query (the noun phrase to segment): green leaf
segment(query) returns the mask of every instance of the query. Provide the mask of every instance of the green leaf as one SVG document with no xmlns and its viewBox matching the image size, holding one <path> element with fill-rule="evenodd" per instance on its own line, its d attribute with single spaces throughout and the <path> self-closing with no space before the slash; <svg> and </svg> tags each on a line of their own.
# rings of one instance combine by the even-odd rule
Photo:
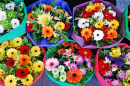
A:
<svg viewBox="0 0 130 86">
<path fill-rule="evenodd" d="M 78 7 L 76 11 L 77 11 L 78 14 L 80 11 L 80 9 Z"/>
<path fill-rule="evenodd" d="M 55 39 L 55 37 L 53 37 L 47 42 L 50 44 L 54 43 Z"/>
<path fill-rule="evenodd" d="M 34 79 L 39 75 L 38 73 L 34 73 L 33 75 Z"/>
<path fill-rule="evenodd" d="M 100 47 L 100 45 L 99 41 L 96 41 L 97 47 Z"/>
<path fill-rule="evenodd" d="M 34 32 L 32 36 L 35 43 L 38 44 L 36 32 L 35 34 Z"/>
<path fill-rule="evenodd" d="M 121 50 L 122 54 L 126 48 L 127 47 L 122 47 Z"/>
<path fill-rule="evenodd" d="M 61 6 L 57 6 L 57 9 L 61 9 Z"/>
<path fill-rule="evenodd" d="M 25 36 L 23 39 L 23 43 L 26 44 L 28 43 L 28 40 Z"/>
<path fill-rule="evenodd" d="M 37 8 L 37 6 L 35 5 L 33 5 L 32 10 Z"/>
<path fill-rule="evenodd" d="M 93 3 L 91 2 L 87 5 L 93 5 Z"/>
<path fill-rule="evenodd" d="M 55 45 L 59 42 L 60 38 L 61 37 L 57 37 L 54 42 Z"/>
<path fill-rule="evenodd" d="M 59 51 L 58 50 L 58 48 L 56 47 L 48 47 L 48 49 L 51 53 Z"/>
<path fill-rule="evenodd" d="M 50 57 L 54 57 L 58 55 L 55 53 L 51 53 L 47 56 Z"/>
<path fill-rule="evenodd" d="M 32 47 L 32 43 L 27 43 L 29 44 L 25 44 L 27 45 L 31 48 Z"/>
<path fill-rule="evenodd" d="M 9 70 L 6 64 L 0 64 L 0 69 L 2 69 L 8 71 Z"/>
<path fill-rule="evenodd" d="M 55 0 L 50 3 L 50 4 L 53 8 L 55 4 Z"/>
<path fill-rule="evenodd" d="M 35 23 L 32 28 L 32 30 L 38 30 L 38 23 Z"/>
<path fill-rule="evenodd" d="M 47 17 L 47 21 L 45 23 L 46 27 L 49 23 L 49 21 Z"/>
<path fill-rule="evenodd" d="M 35 11 L 35 15 L 37 18 L 39 14 L 40 16 L 42 13 L 39 8 Z"/>
<path fill-rule="evenodd" d="M 63 39 L 66 41 L 69 41 L 68 37 L 65 35 L 63 35 Z"/>
<path fill-rule="evenodd" d="M 91 59 L 92 66 L 93 65 L 95 64 L 95 59 Z"/>
</svg>

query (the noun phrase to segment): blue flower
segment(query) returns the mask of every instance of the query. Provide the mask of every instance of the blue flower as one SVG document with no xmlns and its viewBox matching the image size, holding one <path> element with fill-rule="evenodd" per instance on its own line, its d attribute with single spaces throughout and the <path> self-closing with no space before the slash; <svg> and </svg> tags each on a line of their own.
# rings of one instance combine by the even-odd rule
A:
<svg viewBox="0 0 130 86">
<path fill-rule="evenodd" d="M 124 65 L 123 62 L 119 61 L 116 61 L 117 66 L 123 66 Z"/>
<path fill-rule="evenodd" d="M 126 55 L 125 54 L 124 52 L 122 56 L 121 54 L 119 57 L 120 59 L 124 59 Z"/>
<path fill-rule="evenodd" d="M 113 61 L 113 57 L 112 59 L 111 56 L 108 54 L 106 54 L 107 58 L 111 61 Z"/>
</svg>

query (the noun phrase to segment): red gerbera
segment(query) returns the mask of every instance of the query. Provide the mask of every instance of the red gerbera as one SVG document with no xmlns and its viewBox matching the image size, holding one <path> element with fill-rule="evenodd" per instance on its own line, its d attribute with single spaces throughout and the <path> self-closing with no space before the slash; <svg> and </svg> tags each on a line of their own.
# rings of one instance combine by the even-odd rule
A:
<svg viewBox="0 0 130 86">
<path fill-rule="evenodd" d="M 7 66 L 9 67 L 13 67 L 14 65 L 15 60 L 11 57 L 11 59 L 10 57 L 6 63 Z"/>
<path fill-rule="evenodd" d="M 111 12 L 110 14 L 108 10 L 105 10 L 103 11 L 104 15 L 104 19 L 109 20 L 107 21 L 111 21 L 113 16 L 112 16 Z"/>
<path fill-rule="evenodd" d="M 29 49 L 31 48 L 27 45 L 22 45 L 19 49 L 20 53 L 23 54 L 29 54 Z"/>
<path fill-rule="evenodd" d="M 70 27 L 70 23 L 65 22 L 65 31 L 67 31 Z"/>
<path fill-rule="evenodd" d="M 90 38 L 85 38 L 83 39 L 87 42 L 90 41 Z"/>
<path fill-rule="evenodd" d="M 107 63 L 102 62 L 105 60 L 101 59 L 100 60 L 99 62 L 98 60 L 98 68 L 100 72 L 101 75 L 104 75 L 106 71 L 109 71 L 110 69 L 109 64 Z"/>
<path fill-rule="evenodd" d="M 84 48 L 79 48 L 81 49 L 77 51 L 77 54 L 81 55 L 83 58 L 84 60 L 85 58 L 85 56 L 89 58 L 90 60 L 92 57 L 92 53 L 90 49 Z"/>
<path fill-rule="evenodd" d="M 83 18 L 87 18 L 92 16 L 94 13 L 94 11 L 90 12 L 84 12 L 82 15 Z"/>
<path fill-rule="evenodd" d="M 26 67 L 22 67 L 18 69 L 17 68 L 16 75 L 16 76 L 22 79 L 27 77 L 27 76 L 29 72 L 27 68 Z"/>
<path fill-rule="evenodd" d="M 34 24 L 35 23 L 31 23 L 26 27 L 28 32 L 34 32 L 36 30 L 32 30 L 32 28 Z"/>
</svg>

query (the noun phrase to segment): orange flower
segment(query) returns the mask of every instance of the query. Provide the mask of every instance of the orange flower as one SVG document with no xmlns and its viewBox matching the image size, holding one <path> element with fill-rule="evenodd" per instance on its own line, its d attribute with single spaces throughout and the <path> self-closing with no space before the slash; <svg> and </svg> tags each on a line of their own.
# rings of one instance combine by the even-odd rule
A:
<svg viewBox="0 0 130 86">
<path fill-rule="evenodd" d="M 72 47 L 69 47 L 69 50 L 70 48 L 72 52 L 76 50 Z"/>
<path fill-rule="evenodd" d="M 75 43 L 74 42 L 70 42 L 72 43 L 69 43 L 71 47 L 74 47 Z"/>
<path fill-rule="evenodd" d="M 92 32 L 91 29 L 87 28 L 83 28 L 81 32 L 81 35 L 86 38 L 90 38 L 92 36 Z"/>
<path fill-rule="evenodd" d="M 46 37 L 51 37 L 53 35 L 53 31 L 54 32 L 52 27 L 50 26 L 44 26 L 46 27 L 42 28 L 42 34 Z"/>
<path fill-rule="evenodd" d="M 52 6 L 50 5 L 46 5 L 45 10 L 44 8 L 44 12 L 46 12 L 46 10 L 50 10 Z"/>
<path fill-rule="evenodd" d="M 62 42 L 62 45 L 66 47 L 70 45 L 69 44 L 68 42 Z"/>
<path fill-rule="evenodd" d="M 108 30 L 107 35 L 108 33 L 108 38 L 110 39 L 117 38 L 117 34 L 118 35 L 116 30 L 112 28 L 113 29 Z"/>
<path fill-rule="evenodd" d="M 19 63 L 19 64 L 24 65 L 28 64 L 30 60 L 30 57 L 28 55 L 24 55 L 20 58 Z"/>
<path fill-rule="evenodd" d="M 73 46 L 77 49 L 78 49 L 82 48 L 77 44 L 76 44 Z"/>
<path fill-rule="evenodd" d="M 102 5 L 98 3 L 95 3 L 94 6 L 94 10 L 98 12 L 98 11 L 102 9 Z"/>
<path fill-rule="evenodd" d="M 62 54 L 66 53 L 65 52 L 64 48 L 62 48 L 58 50 L 58 53 L 62 55 Z"/>
<path fill-rule="evenodd" d="M 72 83 L 76 83 L 81 81 L 82 77 L 82 72 L 78 69 L 72 69 L 74 70 L 69 70 L 66 75 L 68 82 Z"/>
<path fill-rule="evenodd" d="M 27 15 L 27 19 L 29 22 L 29 18 L 34 19 L 34 15 L 33 17 L 32 13 L 28 13 Z"/>
</svg>

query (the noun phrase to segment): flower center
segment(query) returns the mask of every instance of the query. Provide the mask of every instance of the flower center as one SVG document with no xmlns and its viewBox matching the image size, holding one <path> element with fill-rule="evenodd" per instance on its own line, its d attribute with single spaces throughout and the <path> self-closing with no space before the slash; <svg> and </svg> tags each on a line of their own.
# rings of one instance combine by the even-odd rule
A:
<svg viewBox="0 0 130 86">
<path fill-rule="evenodd" d="M 99 34 L 96 35 L 99 36 Z"/>
<path fill-rule="evenodd" d="M 114 24 L 111 25 L 114 26 Z"/>
<path fill-rule="evenodd" d="M 72 76 L 75 77 L 76 77 L 76 76 L 75 72 Z"/>
<path fill-rule="evenodd" d="M 23 61 L 26 61 L 26 59 L 23 59 Z"/>
<path fill-rule="evenodd" d="M 128 80 L 129 85 L 130 84 L 130 80 Z"/>
<path fill-rule="evenodd" d="M 74 64 L 72 67 L 73 68 L 75 68 Z"/>
<path fill-rule="evenodd" d="M 11 6 L 8 7 L 11 8 Z"/>
<path fill-rule="evenodd" d="M 85 34 L 87 35 L 88 33 L 86 30 Z"/>
<path fill-rule="evenodd" d="M 11 53 L 14 54 L 14 52 Z"/>
<path fill-rule="evenodd" d="M 51 31 L 47 30 L 46 29 L 46 33 L 49 33 Z"/>
<path fill-rule="evenodd" d="M 49 64 L 52 66 L 55 64 L 52 62 Z"/>
<path fill-rule="evenodd" d="M 16 42 L 19 43 L 19 41 Z"/>
<path fill-rule="evenodd" d="M 26 79 L 26 81 L 29 81 L 29 79 Z"/>
<path fill-rule="evenodd" d="M 21 74 L 24 74 L 23 70 L 22 72 L 21 70 Z"/>
<path fill-rule="evenodd" d="M 37 52 L 37 50 L 34 51 Z"/>
<path fill-rule="evenodd" d="M 113 33 L 110 34 L 113 35 Z"/>
<path fill-rule="evenodd" d="M 98 7 L 94 8 L 97 9 L 98 9 Z"/>
<path fill-rule="evenodd" d="M 103 66 L 102 66 L 103 68 L 105 67 Z"/>
<path fill-rule="evenodd" d="M 16 25 L 17 25 L 17 23 L 13 23 Z"/>
<path fill-rule="evenodd" d="M 12 65 L 15 63 L 12 61 L 11 64 Z"/>
<path fill-rule="evenodd" d="M 38 65 L 39 68 L 42 66 Z"/>
<path fill-rule="evenodd" d="M 86 50 L 84 53 L 85 54 L 87 54 Z"/>
<path fill-rule="evenodd" d="M 12 83 L 12 80 L 10 80 L 10 83 Z"/>
<path fill-rule="evenodd" d="M 84 22 L 83 25 L 85 24 Z"/>
<path fill-rule="evenodd" d="M 101 23 L 97 24 L 100 25 L 100 24 Z"/>
<path fill-rule="evenodd" d="M 116 84 L 116 82 L 113 83 Z"/>
<path fill-rule="evenodd" d="M 26 51 L 26 49 L 22 50 L 25 51 Z"/>
<path fill-rule="evenodd" d="M 96 17 L 99 18 L 99 16 Z"/>
<path fill-rule="evenodd" d="M 58 26 L 61 27 L 61 25 Z"/>
<path fill-rule="evenodd" d="M 109 81 L 106 82 L 109 83 Z"/>
</svg>

